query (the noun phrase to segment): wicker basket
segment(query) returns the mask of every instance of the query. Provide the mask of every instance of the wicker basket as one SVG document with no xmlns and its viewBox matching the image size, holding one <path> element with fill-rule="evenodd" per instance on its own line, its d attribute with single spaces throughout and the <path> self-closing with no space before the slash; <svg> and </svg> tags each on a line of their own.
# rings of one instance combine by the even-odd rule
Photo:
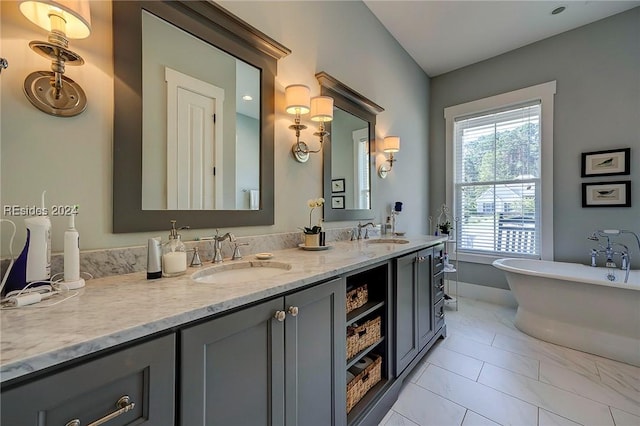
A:
<svg viewBox="0 0 640 426">
<path fill-rule="evenodd" d="M 357 308 L 362 306 L 367 303 L 368 299 L 368 294 L 367 283 L 350 291 L 346 295 L 346 312 L 348 313 Z"/>
<path fill-rule="evenodd" d="M 367 321 L 362 325 L 355 327 L 351 326 L 347 328 L 347 359 L 351 358 L 361 351 L 365 349 L 379 340 L 381 336 L 381 317 L 377 317 Z"/>
<path fill-rule="evenodd" d="M 347 385 L 347 412 L 348 414 L 351 410 L 373 386 L 381 380 L 381 372 L 382 356 L 372 355 L 377 357 L 374 361 L 361 372 L 351 381 Z"/>
</svg>

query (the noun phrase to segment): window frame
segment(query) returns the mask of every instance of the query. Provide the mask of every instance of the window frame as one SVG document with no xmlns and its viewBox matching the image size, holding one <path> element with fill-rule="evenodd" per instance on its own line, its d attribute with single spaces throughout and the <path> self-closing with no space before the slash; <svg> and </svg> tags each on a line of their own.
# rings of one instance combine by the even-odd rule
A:
<svg viewBox="0 0 640 426">
<path fill-rule="evenodd" d="M 544 260 L 553 260 L 554 256 L 553 241 L 553 132 L 554 98 L 556 91 L 556 80 L 480 99 L 449 107 L 444 109 L 446 151 L 445 155 L 446 193 L 446 203 L 450 206 L 452 211 L 456 211 L 454 190 L 455 168 L 455 162 L 454 125 L 457 118 L 480 114 L 519 105 L 528 102 L 539 101 L 541 110 L 540 118 L 541 156 L 540 180 L 541 184 L 540 195 L 540 258 Z M 463 253 L 457 252 L 457 260 L 468 262 L 490 264 L 495 260 L 504 256 L 499 256 L 491 254 Z"/>
</svg>

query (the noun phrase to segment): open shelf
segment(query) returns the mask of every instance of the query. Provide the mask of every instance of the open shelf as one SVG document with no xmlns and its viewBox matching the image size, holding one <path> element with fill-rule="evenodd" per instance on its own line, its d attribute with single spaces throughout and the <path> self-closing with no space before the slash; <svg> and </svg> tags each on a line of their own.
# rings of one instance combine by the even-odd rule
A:
<svg viewBox="0 0 640 426">
<path fill-rule="evenodd" d="M 383 262 L 371 267 L 357 271 L 346 277 L 346 292 L 367 284 L 367 302 L 362 306 L 357 308 L 346 314 L 346 327 L 365 324 L 367 320 L 373 320 L 380 316 L 380 337 L 374 342 L 344 362 L 346 371 L 358 363 L 365 356 L 374 354 L 382 358 L 380 374 L 381 380 L 373 386 L 351 410 L 347 415 L 348 424 L 360 422 L 367 411 L 384 393 L 392 383 L 389 359 L 390 359 L 391 343 L 387 336 L 389 332 L 389 321 L 392 315 L 390 308 L 390 302 L 392 297 L 391 262 Z"/>
<path fill-rule="evenodd" d="M 386 338 L 382 337 L 381 338 L 371 345 L 369 346 L 365 349 L 359 352 L 351 358 L 347 360 L 347 362 L 346 369 L 347 369 L 354 365 L 356 362 L 369 353 L 384 341 L 385 339 Z"/>
<path fill-rule="evenodd" d="M 372 387 L 352 409 L 347 416 L 347 423 L 350 424 L 360 416 L 375 400 L 381 393 L 389 384 L 389 380 L 383 377 L 378 383 Z"/>
<path fill-rule="evenodd" d="M 347 321 L 346 325 L 348 326 L 368 315 L 374 311 L 384 306 L 385 302 L 383 301 L 379 301 L 373 300 L 375 301 L 370 301 L 361 307 L 355 309 L 347 314 Z"/>
</svg>

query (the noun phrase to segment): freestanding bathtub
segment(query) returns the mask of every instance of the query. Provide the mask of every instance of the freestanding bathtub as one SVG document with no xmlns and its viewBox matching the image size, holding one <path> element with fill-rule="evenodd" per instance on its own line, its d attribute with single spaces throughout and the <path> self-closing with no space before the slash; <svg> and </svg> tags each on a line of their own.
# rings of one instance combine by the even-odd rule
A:
<svg viewBox="0 0 640 426">
<path fill-rule="evenodd" d="M 494 261 L 492 265 L 504 271 L 509 285 L 518 304 L 515 324 L 518 329 L 534 337 L 560 345 L 635 365 L 640 367 L 640 271 L 630 271 L 628 282 L 624 283 L 625 271 L 615 270 L 616 281 L 607 280 L 607 269 L 571 263 L 509 258 Z"/>
</svg>

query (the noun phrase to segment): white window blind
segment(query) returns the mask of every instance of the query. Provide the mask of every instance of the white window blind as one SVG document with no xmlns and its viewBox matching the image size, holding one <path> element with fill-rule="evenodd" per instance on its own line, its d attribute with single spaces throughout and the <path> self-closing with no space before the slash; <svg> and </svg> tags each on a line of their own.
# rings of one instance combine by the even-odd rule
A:
<svg viewBox="0 0 640 426">
<path fill-rule="evenodd" d="M 457 235 L 460 252 L 505 256 L 527 256 L 540 257 L 541 126 L 541 104 L 536 101 L 455 119 L 454 130 L 454 176 L 455 216 L 459 219 Z"/>
</svg>

